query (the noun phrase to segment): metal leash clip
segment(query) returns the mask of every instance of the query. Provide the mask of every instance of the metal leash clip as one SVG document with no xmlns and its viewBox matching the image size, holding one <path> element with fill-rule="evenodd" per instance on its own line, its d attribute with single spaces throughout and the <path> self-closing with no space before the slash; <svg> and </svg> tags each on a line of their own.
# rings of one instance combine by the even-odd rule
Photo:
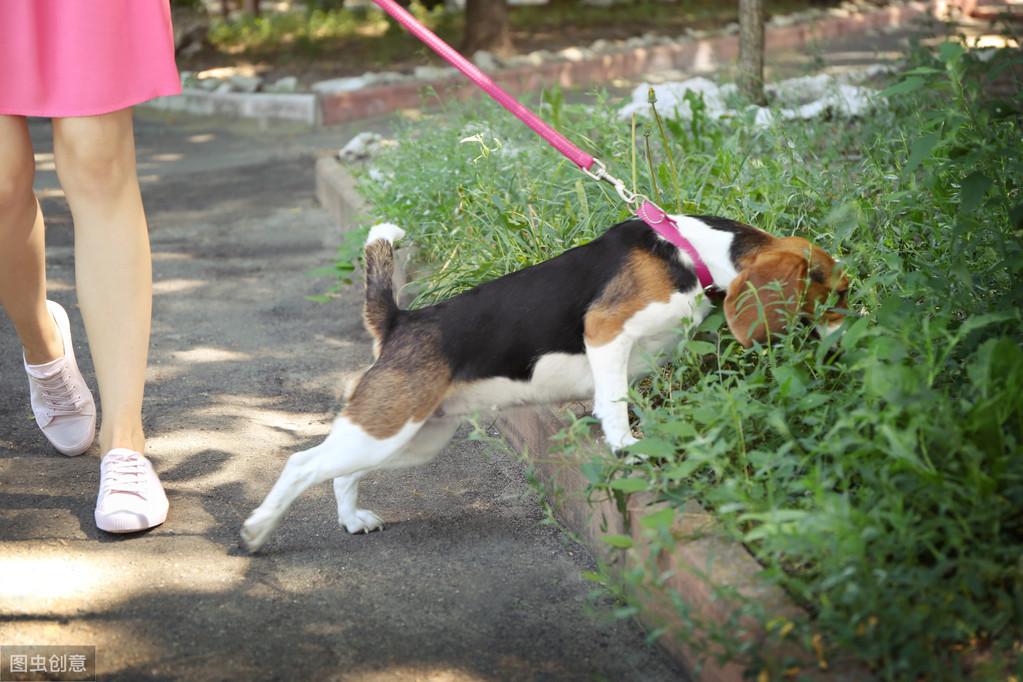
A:
<svg viewBox="0 0 1023 682">
<path fill-rule="evenodd" d="M 611 185 L 622 200 L 635 212 L 638 208 L 647 198 L 643 195 L 632 192 L 626 185 L 625 182 L 609 173 L 604 163 L 598 159 L 593 159 L 593 164 L 589 169 L 585 168 L 581 168 L 582 172 L 591 178 L 598 181 L 605 182 Z"/>
</svg>

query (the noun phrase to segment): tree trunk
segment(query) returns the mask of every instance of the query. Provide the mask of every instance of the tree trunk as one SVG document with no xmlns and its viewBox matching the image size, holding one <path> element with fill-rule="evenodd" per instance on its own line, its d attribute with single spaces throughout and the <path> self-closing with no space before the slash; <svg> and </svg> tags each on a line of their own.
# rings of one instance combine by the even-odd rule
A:
<svg viewBox="0 0 1023 682">
<path fill-rule="evenodd" d="M 766 97 L 764 93 L 764 27 L 765 21 L 764 0 L 739 0 L 739 17 L 740 29 L 739 52 L 739 88 L 749 99 L 760 105 L 766 104 Z"/>
<path fill-rule="evenodd" d="M 248 14 L 250 14 L 255 17 L 260 17 L 260 0 L 243 0 L 242 5 L 243 11 Z"/>
<path fill-rule="evenodd" d="M 461 51 L 469 57 L 478 50 L 486 50 L 501 55 L 506 55 L 512 52 L 512 45 L 508 9 L 506 0 L 467 0 L 465 14 L 465 31 Z"/>
</svg>

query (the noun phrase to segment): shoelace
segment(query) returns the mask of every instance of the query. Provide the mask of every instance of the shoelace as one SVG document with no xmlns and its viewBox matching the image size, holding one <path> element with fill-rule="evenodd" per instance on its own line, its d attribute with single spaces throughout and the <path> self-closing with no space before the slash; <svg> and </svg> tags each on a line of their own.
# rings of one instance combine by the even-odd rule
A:
<svg viewBox="0 0 1023 682">
<path fill-rule="evenodd" d="M 138 453 L 118 454 L 108 455 L 104 462 L 104 477 L 102 483 L 102 493 L 113 493 L 117 492 L 135 494 L 143 498 L 144 486 L 146 479 L 146 462 Z"/>
<path fill-rule="evenodd" d="M 35 383 L 39 386 L 41 394 L 46 404 L 47 413 L 52 417 L 59 416 L 71 416 L 79 414 L 80 406 L 82 399 L 81 395 L 75 392 L 75 386 L 67 369 L 63 369 L 54 376 L 45 378 L 34 378 Z"/>
</svg>

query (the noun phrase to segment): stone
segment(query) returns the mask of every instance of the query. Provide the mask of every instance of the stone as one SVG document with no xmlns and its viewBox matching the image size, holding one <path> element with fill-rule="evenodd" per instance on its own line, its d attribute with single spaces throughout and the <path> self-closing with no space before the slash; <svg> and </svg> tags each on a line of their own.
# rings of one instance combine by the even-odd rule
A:
<svg viewBox="0 0 1023 682">
<path fill-rule="evenodd" d="M 342 161 L 355 161 L 367 159 L 375 153 L 382 146 L 383 140 L 382 136 L 376 133 L 366 131 L 355 136 L 339 151 L 338 156 Z"/>
<path fill-rule="evenodd" d="M 419 80 L 432 81 L 447 78 L 457 73 L 456 69 L 449 67 L 419 66 L 414 69 L 414 77 Z"/>
<path fill-rule="evenodd" d="M 370 72 L 364 73 L 362 77 L 372 84 L 391 84 L 405 81 L 410 79 L 410 77 L 402 73 L 387 71 L 389 72 Z"/>
<path fill-rule="evenodd" d="M 269 91 L 281 93 L 290 93 L 295 92 L 298 88 L 298 79 L 294 76 L 287 76 L 277 79 L 268 89 Z"/>
<path fill-rule="evenodd" d="M 199 89 L 212 92 L 216 90 L 220 85 L 222 81 L 217 78 L 198 78 L 193 80 L 193 85 Z"/>
<path fill-rule="evenodd" d="M 325 80 L 314 83 L 311 87 L 311 91 L 321 94 L 337 94 L 359 90 L 369 85 L 371 81 L 363 76 L 358 77 L 345 77 Z"/>
<path fill-rule="evenodd" d="M 557 51 L 560 57 L 569 61 L 576 62 L 582 61 L 593 55 L 588 49 L 576 47 L 570 47 Z"/>
<path fill-rule="evenodd" d="M 472 62 L 483 71 L 488 72 L 497 71 L 500 67 L 500 63 L 496 57 L 490 52 L 483 50 L 479 50 L 472 55 Z"/>
<path fill-rule="evenodd" d="M 234 88 L 232 83 L 228 81 L 219 81 L 219 85 L 212 91 L 218 94 L 224 94 L 233 92 Z"/>
<path fill-rule="evenodd" d="M 230 78 L 230 82 L 234 90 L 238 92 L 249 93 L 257 92 L 263 84 L 263 78 L 259 76 L 249 76 L 235 75 Z"/>
</svg>

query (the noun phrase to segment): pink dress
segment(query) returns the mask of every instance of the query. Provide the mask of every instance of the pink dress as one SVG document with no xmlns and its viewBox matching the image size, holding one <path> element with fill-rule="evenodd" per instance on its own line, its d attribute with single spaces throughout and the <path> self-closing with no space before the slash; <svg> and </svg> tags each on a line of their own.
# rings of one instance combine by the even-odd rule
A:
<svg viewBox="0 0 1023 682">
<path fill-rule="evenodd" d="M 98 115 L 122 109 L 155 97 L 180 93 L 180 81 L 174 59 L 174 45 L 168 0 L 0 0 L 0 114 L 54 117 Z"/>
</svg>

